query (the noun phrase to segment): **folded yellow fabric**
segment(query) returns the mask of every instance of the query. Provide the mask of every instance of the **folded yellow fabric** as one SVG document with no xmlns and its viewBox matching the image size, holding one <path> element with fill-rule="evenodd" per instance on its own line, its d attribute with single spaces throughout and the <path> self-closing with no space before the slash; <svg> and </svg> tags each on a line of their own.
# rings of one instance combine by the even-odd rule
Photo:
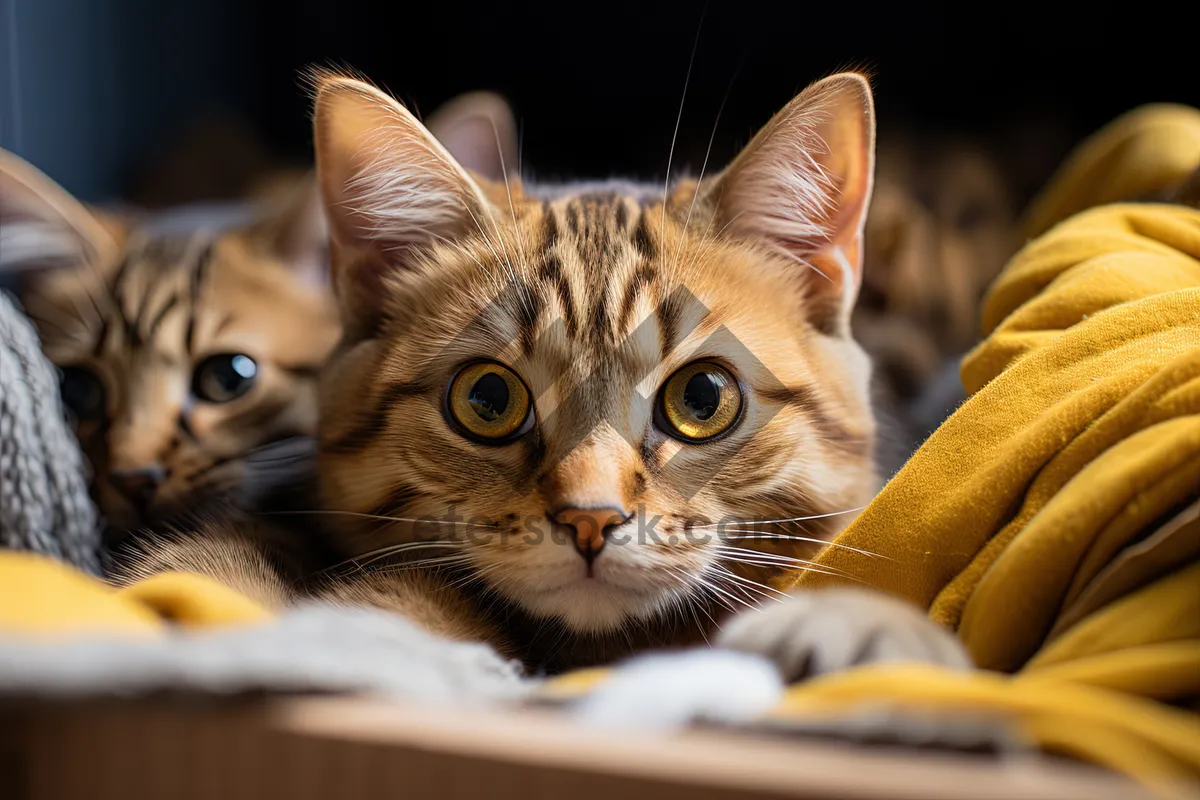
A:
<svg viewBox="0 0 1200 800">
<path fill-rule="evenodd" d="M 928 667 L 883 667 L 859 670 L 793 687 L 776 715 L 787 717 L 881 703 L 973 713 L 1006 712 L 1042 748 L 1110 766 L 1169 793 L 1180 781 L 1200 781 L 1200 561 L 1200 212 L 1180 206 L 1124 204 L 1094 208 L 1061 223 L 1017 254 L 991 289 L 983 311 L 985 341 L 964 360 L 961 373 L 970 398 L 925 444 L 854 523 L 816 561 L 928 608 L 932 617 L 957 631 L 983 671 L 959 676 Z M 1178 107 L 1154 107 L 1130 114 L 1085 144 L 1032 211 L 1036 229 L 1096 198 L 1136 195 L 1181 179 L 1200 163 L 1200 112 Z M 786 576 L 779 588 L 817 588 L 837 581 L 826 572 Z M 889 556 L 872 560 L 849 547 Z"/>
<path fill-rule="evenodd" d="M 1200 165 L 1200 110 L 1176 104 L 1151 104 L 1131 111 L 1106 126 L 1075 149 L 1046 188 L 1026 211 L 1023 227 L 1026 238 L 1040 236 L 1060 221 L 1089 208 L 1110 203 L 1163 198 L 1156 196 L 1172 189 Z"/>
<path fill-rule="evenodd" d="M 1200 487 L 1200 213 L 1176 206 L 1109 206 L 1080 215 L 1028 247 L 1014 259 L 989 294 L 984 314 L 992 335 L 963 362 L 963 378 L 971 397 L 929 440 L 838 541 L 858 549 L 889 555 L 894 561 L 873 559 L 846 548 L 829 549 L 818 561 L 930 608 L 935 618 L 959 630 L 981 667 L 1010 670 L 1021 666 L 1041 644 L 1058 610 L 1114 555 Z M 796 586 L 827 585 L 833 578 L 806 572 L 795 577 Z"/>
<path fill-rule="evenodd" d="M 14 551 L 0 551 L 0 630 L 8 634 L 41 636 L 71 634 L 155 635 L 165 631 L 168 623 L 185 627 L 260 622 L 270 618 L 271 614 L 251 600 L 224 586 L 200 575 L 181 573 L 164 573 L 122 589 L 115 589 L 65 564 L 44 556 Z"/>
</svg>

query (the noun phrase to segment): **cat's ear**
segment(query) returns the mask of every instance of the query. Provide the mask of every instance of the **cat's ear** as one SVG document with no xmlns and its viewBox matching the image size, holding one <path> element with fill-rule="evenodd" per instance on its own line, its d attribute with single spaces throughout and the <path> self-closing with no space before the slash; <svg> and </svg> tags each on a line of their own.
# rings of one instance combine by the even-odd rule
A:
<svg viewBox="0 0 1200 800">
<path fill-rule="evenodd" d="M 454 240 L 489 219 L 488 203 L 479 186 L 422 124 L 396 101 L 369 84 L 342 75 L 316 78 L 314 139 L 319 180 L 330 230 L 333 281 L 349 328 L 372 326 L 385 299 L 384 278 L 387 272 L 409 268 L 416 253 L 437 242 Z"/>
<path fill-rule="evenodd" d="M 303 177 L 267 205 L 264 215 L 252 230 L 267 253 L 284 264 L 305 282 L 315 286 L 327 285 L 329 281 L 329 267 L 328 226 L 316 175 L 312 173 Z"/>
<path fill-rule="evenodd" d="M 511 108 L 505 99 L 495 93 L 481 91 L 459 95 L 436 110 L 426 121 L 428 129 L 463 167 L 489 180 L 502 182 L 507 175 L 515 173 L 518 147 L 516 122 Z"/>
<path fill-rule="evenodd" d="M 872 95 L 867 79 L 855 73 L 841 73 L 815 83 L 791 101 L 749 143 L 722 174 L 713 179 L 705 190 L 716 209 L 717 223 L 736 235 L 752 238 L 794 260 L 806 270 L 813 323 L 828 332 L 848 333 L 849 317 L 862 278 L 863 232 L 873 185 L 875 124 Z"/>
<path fill-rule="evenodd" d="M 119 246 L 114 231 L 116 224 L 93 212 L 47 176 L 19 157 L 5 150 L 0 150 L 0 273 L 28 275 L 41 270 L 79 264 L 84 260 L 99 262 L 111 257 Z"/>
</svg>

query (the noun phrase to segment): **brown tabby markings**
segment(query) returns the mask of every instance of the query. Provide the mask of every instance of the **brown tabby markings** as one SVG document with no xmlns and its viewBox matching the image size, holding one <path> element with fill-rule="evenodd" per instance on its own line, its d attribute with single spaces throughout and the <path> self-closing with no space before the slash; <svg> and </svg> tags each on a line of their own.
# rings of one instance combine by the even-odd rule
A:
<svg viewBox="0 0 1200 800">
<path fill-rule="evenodd" d="M 241 481 L 245 457 L 258 446 L 292 436 L 313 434 L 316 426 L 316 373 L 338 334 L 337 322 L 329 298 L 319 287 L 304 285 L 289 268 L 267 253 L 258 231 L 249 229 L 218 236 L 203 234 L 175 237 L 129 235 L 119 260 L 42 276 L 24 298 L 31 315 L 39 321 L 45 352 L 57 365 L 86 367 L 102 378 L 107 394 L 107 413 L 100 419 L 80 420 L 78 434 L 96 474 L 95 492 L 111 523 L 130 526 L 142 518 L 107 478 L 114 473 L 162 466 L 164 479 L 144 517 L 172 512 L 188 499 L 222 493 Z M 240 352 L 253 358 L 259 369 L 255 384 L 246 395 L 224 404 L 203 403 L 190 395 L 193 369 L 209 355 Z"/>
<path fill-rule="evenodd" d="M 774 518 L 828 513 L 861 505 L 873 490 L 870 418 L 852 380 L 836 378 L 848 368 L 828 343 L 811 344 L 818 335 L 804 319 L 802 283 L 776 271 L 780 296 L 757 288 L 751 276 L 772 270 L 740 249 L 698 237 L 674 260 L 692 190 L 686 185 L 675 192 L 666 218 L 666 240 L 660 243 L 662 204 L 595 194 L 544 202 L 526 197 L 513 186 L 516 220 L 501 233 L 508 250 L 478 242 L 468 258 L 436 253 L 437 270 L 407 277 L 377 338 L 362 347 L 373 359 L 357 384 L 336 365 L 325 385 L 325 407 L 337 409 L 324 426 L 321 452 L 327 493 L 341 510 L 400 517 L 442 516 L 452 504 L 464 519 L 478 515 L 494 521 L 500 508 L 552 530 L 543 514 L 563 497 L 610 485 L 625 509 L 644 504 L 664 518 L 659 535 L 682 534 L 687 519 L 698 517 Z M 621 432 L 640 445 L 634 450 L 604 426 L 590 433 L 574 453 L 556 453 L 556 441 L 581 439 L 576 430 L 540 431 L 511 446 L 512 458 L 496 457 L 448 434 L 436 406 L 444 383 L 420 383 L 404 365 L 421 364 L 457 333 L 451 315 L 464 326 L 489 299 L 486 272 L 502 272 L 507 260 L 528 278 L 529 295 L 502 308 L 506 317 L 487 320 L 497 337 L 475 341 L 467 356 L 493 357 L 518 366 L 538 402 L 571 395 L 569 379 L 592 372 L 592 394 L 575 397 L 572 408 L 538 409 L 539 418 L 560 427 L 587 426 L 608 408 L 629 403 L 628 375 L 652 374 L 651 391 L 690 355 L 680 339 L 698 344 L 721 322 L 753 331 L 753 309 L 773 320 L 750 347 L 764 361 L 787 382 L 784 391 L 760 393 L 759 401 L 784 407 L 769 432 L 754 436 L 692 507 L 674 507 L 668 489 L 656 498 L 653 485 L 669 486 L 668 462 L 680 445 L 654 432 L 646 415 Z M 629 649 L 625 636 L 662 642 L 681 639 L 696 623 L 668 614 L 646 633 L 597 633 L 584 645 L 555 627 L 533 623 L 521 651 L 559 666 L 562 658 L 581 661 Z M 535 549 L 513 538 L 480 546 L 479 567 L 494 575 L 512 574 L 510 594 L 525 592 L 521 561 Z M 336 518 L 353 553 L 411 540 L 405 525 Z M 679 283 L 707 288 L 712 319 L 688 321 L 668 290 Z M 648 313 L 653 347 L 624 350 L 620 346 Z M 843 522 L 833 517 L 785 529 L 827 539 Z M 763 540 L 743 544 L 764 551 L 803 556 L 812 546 Z M 663 557 L 679 559 L 666 570 L 701 567 L 695 552 L 663 546 Z M 711 280 L 715 265 L 725 262 L 745 276 L 743 301 L 736 283 Z M 717 615 L 724 600 L 701 594 L 692 613 Z M 733 567 L 748 580 L 765 581 L 772 569 Z M 557 653 L 542 650 L 541 640 L 574 642 Z M 665 591 L 686 591 L 686 583 L 667 577 Z M 592 602 L 627 605 L 614 596 Z M 683 469 L 704 469 L 698 457 Z M 527 261 L 515 253 L 524 239 Z M 783 481 L 790 469 L 804 476 Z M 521 490 L 498 495 L 509 484 Z M 339 360 L 354 359 L 354 347 Z"/>
</svg>

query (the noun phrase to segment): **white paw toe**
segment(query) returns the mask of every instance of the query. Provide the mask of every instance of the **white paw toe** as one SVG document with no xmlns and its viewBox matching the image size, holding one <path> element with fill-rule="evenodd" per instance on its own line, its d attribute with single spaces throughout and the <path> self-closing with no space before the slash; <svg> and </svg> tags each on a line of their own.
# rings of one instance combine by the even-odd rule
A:
<svg viewBox="0 0 1200 800">
<path fill-rule="evenodd" d="M 776 705 L 784 688 L 778 672 L 767 659 L 750 654 L 705 649 L 676 653 L 649 654 L 616 666 L 608 679 L 575 706 L 574 713 L 584 723 L 598 726 L 661 729 L 679 728 L 695 722 L 740 723 L 756 719 Z"/>
</svg>

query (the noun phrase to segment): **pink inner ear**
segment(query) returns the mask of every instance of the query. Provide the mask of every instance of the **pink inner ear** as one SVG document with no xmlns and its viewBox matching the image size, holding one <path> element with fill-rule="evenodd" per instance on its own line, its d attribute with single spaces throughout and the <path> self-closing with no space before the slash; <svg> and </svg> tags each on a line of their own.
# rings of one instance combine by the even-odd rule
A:
<svg viewBox="0 0 1200 800">
<path fill-rule="evenodd" d="M 842 75 L 829 78 L 807 89 L 772 119 L 734 162 L 719 183 L 721 213 L 740 234 L 763 239 L 782 252 L 814 268 L 824 276 L 822 282 L 842 297 L 853 298 L 861 278 L 861 238 L 871 191 L 873 167 L 874 121 L 869 89 L 859 76 Z"/>
</svg>

